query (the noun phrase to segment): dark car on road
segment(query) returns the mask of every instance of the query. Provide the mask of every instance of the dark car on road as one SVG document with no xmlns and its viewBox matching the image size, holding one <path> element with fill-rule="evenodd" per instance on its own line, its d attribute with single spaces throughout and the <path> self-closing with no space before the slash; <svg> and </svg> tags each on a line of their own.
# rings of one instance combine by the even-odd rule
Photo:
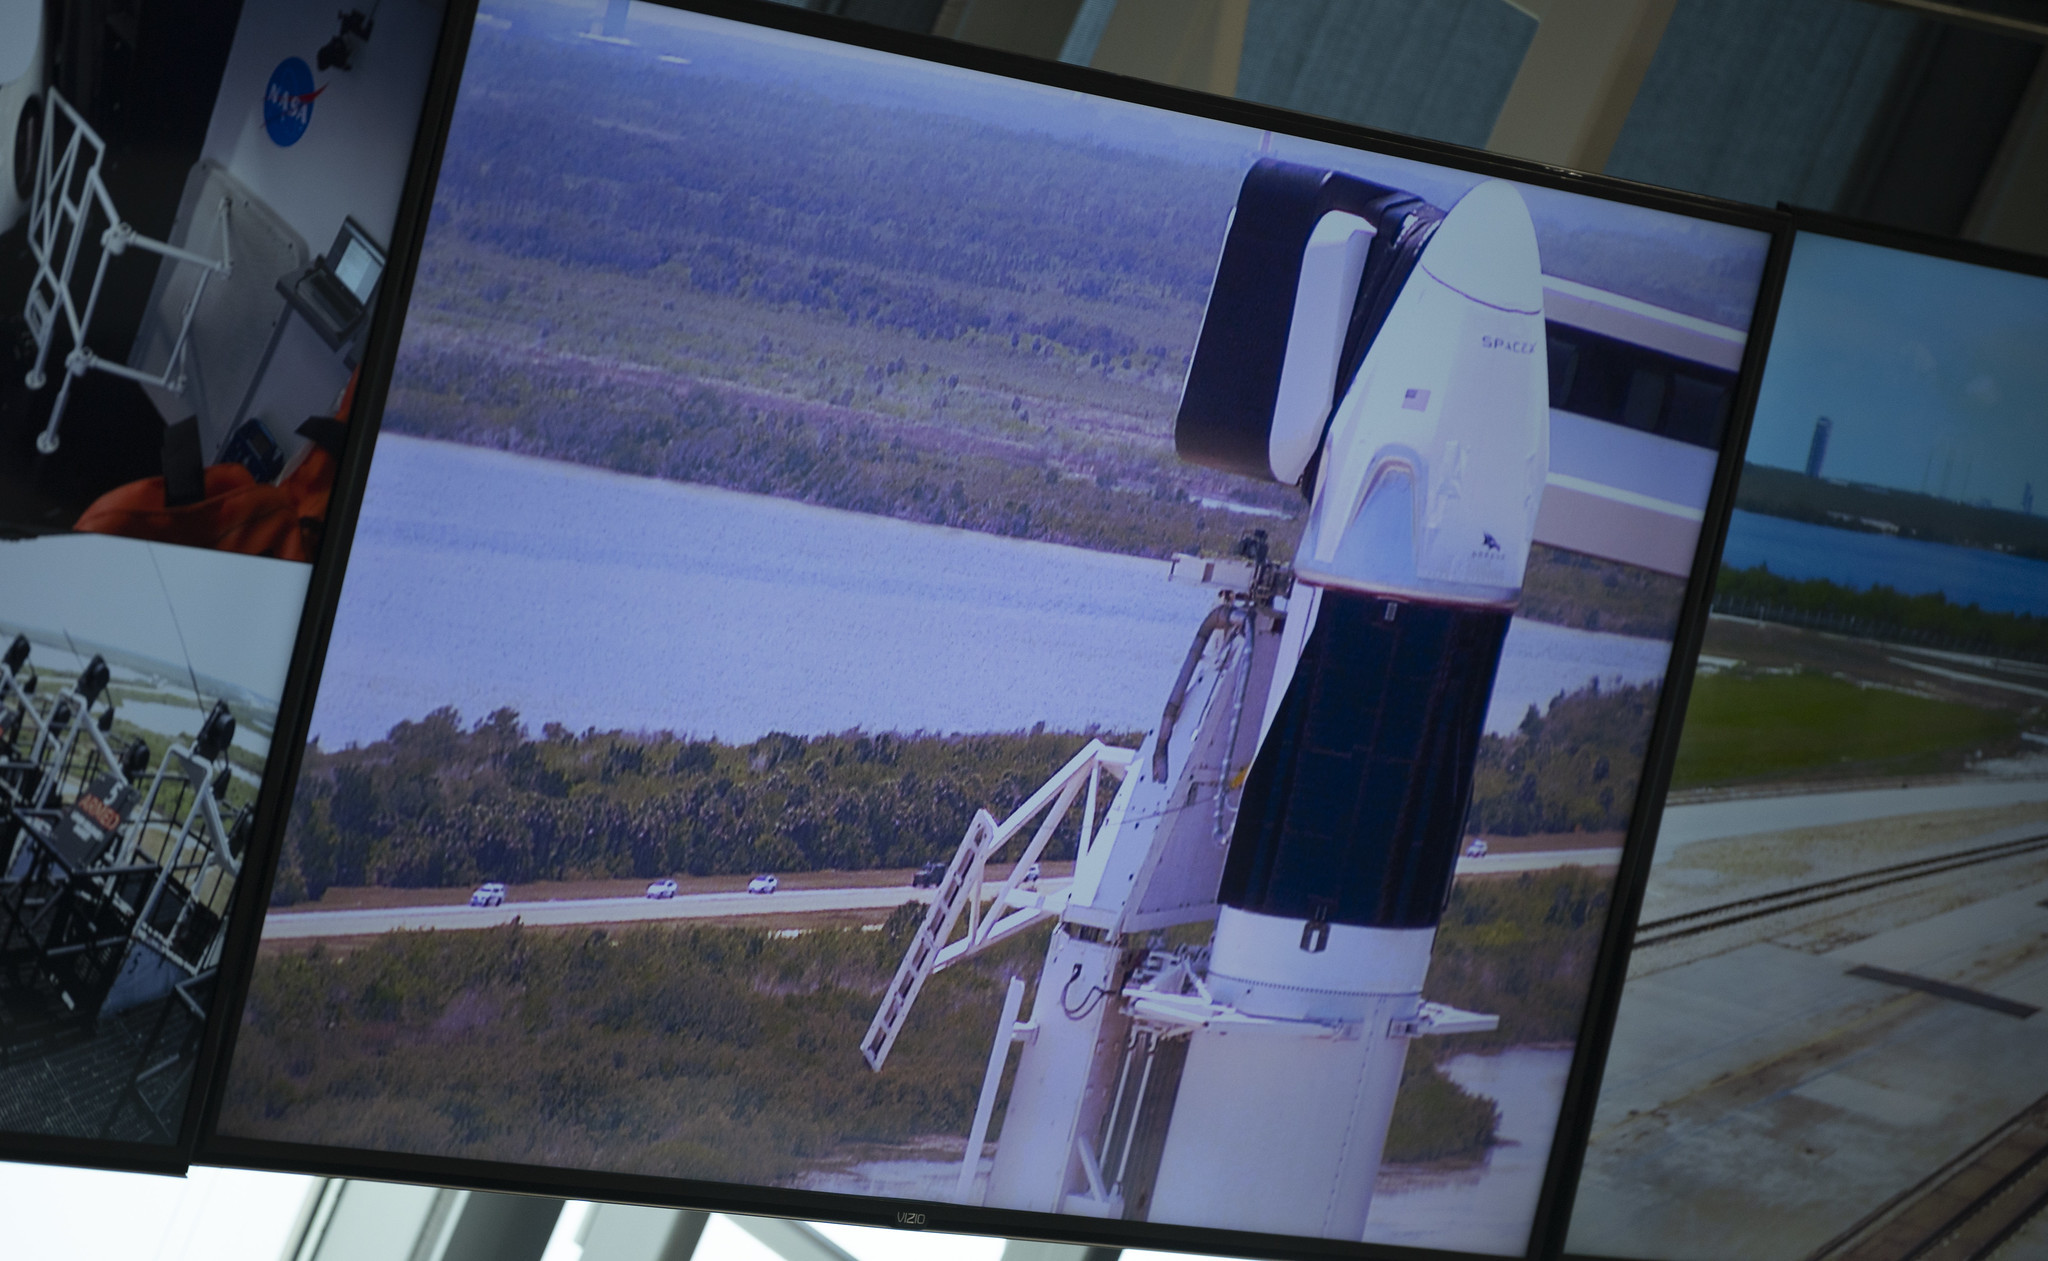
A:
<svg viewBox="0 0 2048 1261">
<path fill-rule="evenodd" d="M 934 860 L 925 864 L 913 875 L 912 886 L 917 888 L 936 887 L 942 882 L 948 866 L 944 861 Z"/>
</svg>

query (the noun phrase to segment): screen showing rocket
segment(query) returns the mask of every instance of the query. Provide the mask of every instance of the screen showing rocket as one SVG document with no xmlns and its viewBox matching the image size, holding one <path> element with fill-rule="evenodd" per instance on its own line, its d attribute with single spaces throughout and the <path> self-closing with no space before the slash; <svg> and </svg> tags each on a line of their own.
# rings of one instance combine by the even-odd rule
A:
<svg viewBox="0 0 2048 1261">
<path fill-rule="evenodd" d="M 2048 1256 L 2048 855 L 2048 525 L 2035 510 L 2036 487 L 2048 489 L 2048 279 L 1802 231 L 1796 238 L 1600 1096 L 1571 1230 L 1571 1252 L 1635 1258 L 1906 1258 Z"/>
<path fill-rule="evenodd" d="M 218 1126 L 223 1141 L 638 1175 L 846 1196 L 1515 1255 L 1525 1252 L 1769 245 L 1768 233 L 635 3 L 620 24 L 586 6 L 491 0 L 479 14 Z"/>
</svg>

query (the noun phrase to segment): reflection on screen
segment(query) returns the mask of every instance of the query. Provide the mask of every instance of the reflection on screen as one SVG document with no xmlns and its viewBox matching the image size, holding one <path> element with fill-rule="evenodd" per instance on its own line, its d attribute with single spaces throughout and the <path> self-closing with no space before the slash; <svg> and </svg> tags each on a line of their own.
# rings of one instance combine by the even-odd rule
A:
<svg viewBox="0 0 2048 1261">
<path fill-rule="evenodd" d="M 479 22 L 469 62 L 221 1126 L 243 1137 L 1189 1225 L 1521 1253 L 1525 1248 L 1767 242 L 1757 233 L 644 7 L 597 40 L 583 11 L 534 3 Z M 1550 365 L 1575 346 L 1588 357 L 1586 400 L 1555 388 Z"/>
<path fill-rule="evenodd" d="M 2041 706 L 2048 693 L 2048 521 L 2035 514 L 2035 486 L 2048 487 L 2048 376 L 2033 348 L 2048 331 L 2048 280 L 1808 233 L 1797 238 L 1633 955 L 1572 1227 L 1570 1250 L 1600 1256 L 1902 1259 L 1922 1255 L 2038 1255 L 2047 1245 L 2038 1172 L 2048 1070 L 2037 1027 L 2048 1000 L 2048 729 Z"/>
<path fill-rule="evenodd" d="M 335 269 L 336 278 L 360 301 L 366 301 L 376 282 L 380 266 L 372 251 L 361 241 L 351 239 Z"/>
</svg>

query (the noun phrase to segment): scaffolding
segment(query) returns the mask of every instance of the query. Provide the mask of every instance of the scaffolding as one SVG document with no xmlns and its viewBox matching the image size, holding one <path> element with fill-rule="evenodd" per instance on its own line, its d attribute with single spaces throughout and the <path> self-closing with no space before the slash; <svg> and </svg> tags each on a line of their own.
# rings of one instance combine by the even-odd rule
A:
<svg viewBox="0 0 2048 1261">
<path fill-rule="evenodd" d="M 172 742 L 159 758 L 139 735 L 116 750 L 110 666 L 99 654 L 67 685 L 42 688 L 26 636 L 17 635 L 0 663 L 0 949 L 0 1056 L 94 1030 L 111 997 L 125 1010 L 153 1002 L 201 1001 L 218 965 L 227 907 L 240 873 L 250 813 L 224 807 L 235 721 L 225 702 L 216 701 L 190 743 Z M 152 1042 L 182 1042 L 185 1036 L 161 1023 Z M 141 1064 L 154 1078 L 166 1071 L 161 1065 Z"/>
<path fill-rule="evenodd" d="M 59 326 L 70 335 L 71 349 L 63 361 L 64 375 L 46 425 L 35 441 L 39 451 L 47 455 L 59 449 L 61 425 L 73 383 L 88 371 L 99 371 L 182 395 L 185 388 L 185 364 L 191 326 L 209 277 L 230 273 L 228 205 L 222 202 L 220 257 L 207 257 L 140 234 L 121 217 L 101 175 L 107 151 L 104 140 L 54 87 L 47 93 L 48 111 L 39 149 L 28 221 L 28 240 L 35 270 L 25 301 L 24 316 L 35 346 L 35 359 L 26 379 L 30 389 L 39 390 L 47 383 L 46 368 Z M 86 342 L 110 263 L 133 248 L 203 269 L 183 310 L 180 325 L 162 371 L 151 374 L 96 354 Z M 93 277 L 81 303 L 75 290 L 81 262 L 87 262 Z M 106 224 L 96 237 L 90 232 L 96 214 Z M 88 241 L 97 242 L 97 259 L 92 259 Z"/>
</svg>

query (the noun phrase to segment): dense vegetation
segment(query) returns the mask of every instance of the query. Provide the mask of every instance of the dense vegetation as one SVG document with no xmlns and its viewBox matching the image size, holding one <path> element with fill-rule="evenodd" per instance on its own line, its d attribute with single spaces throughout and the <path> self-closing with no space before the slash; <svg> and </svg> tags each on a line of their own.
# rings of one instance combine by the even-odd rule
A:
<svg viewBox="0 0 2048 1261">
<path fill-rule="evenodd" d="M 774 733 L 742 746 L 658 734 L 586 731 L 578 737 L 551 723 L 536 740 L 506 708 L 465 730 L 453 709 L 395 726 L 384 740 L 335 752 L 309 747 L 293 803 L 273 903 L 316 898 L 331 884 L 445 888 L 490 879 L 512 882 L 911 866 L 951 854 L 978 808 L 1006 814 L 1078 751 L 1092 733 L 1031 732 L 941 736 L 850 733 L 806 738 Z M 1072 820 L 1048 847 L 1047 858 L 1072 858 L 1075 835 Z"/>
<path fill-rule="evenodd" d="M 1554 698 L 1545 713 L 1531 706 L 1518 728 L 1505 736 L 1487 735 L 1481 739 L 1468 829 L 1489 835 L 1621 830 L 1627 826 L 1660 690 L 1652 684 L 1602 690 L 1596 682 L 1586 690 Z"/>
<path fill-rule="evenodd" d="M 745 44 L 647 29 L 646 48 L 685 39 L 693 70 L 572 40 L 561 14 L 512 5 L 516 29 L 480 28 L 449 143 L 385 422 L 393 431 L 949 526 L 1136 554 L 1226 553 L 1249 528 L 1267 529 L 1277 557 L 1290 557 L 1301 528 L 1298 491 L 1188 465 L 1173 452 L 1171 422 L 1247 154 L 1220 139 L 1194 148 L 1106 143 L 1100 121 L 1067 100 L 1045 102 L 1058 122 L 979 112 L 956 93 L 925 98 L 829 63 L 803 84 Z M 1677 622 L 1677 580 L 1538 548 L 1523 615 L 1559 624 L 1663 637 Z M 1615 224 L 1595 242 L 1568 231 L 1552 251 L 1559 266 L 1574 258 L 1668 280 L 1673 259 L 1651 266 L 1633 252 L 1658 245 Z M 1704 291 L 1732 282 L 1693 275 Z"/>
<path fill-rule="evenodd" d="M 2021 613 L 1988 612 L 1974 605 L 1952 604 L 1940 593 L 1909 595 L 1882 584 L 1859 590 L 1822 579 L 1798 580 L 1778 576 L 1762 565 L 1747 569 L 1723 568 L 1715 589 L 1714 610 L 1815 627 L 1863 638 L 1875 638 L 1981 651 L 2001 656 L 2048 661 L 2048 619 Z"/>
<path fill-rule="evenodd" d="M 366 746 L 329 751 L 313 744 L 303 761 L 272 901 L 279 905 L 319 898 L 329 886 L 452 887 L 490 879 L 511 882 L 914 866 L 950 854 L 978 808 L 1000 816 L 1017 806 L 1096 732 L 1033 732 L 954 735 L 842 733 L 808 738 L 776 733 L 740 746 L 662 734 L 587 731 L 578 736 L 552 724 L 532 739 L 515 712 L 503 708 L 466 730 L 455 710 L 442 708 Z M 1651 688 L 1563 696 L 1509 737 L 1484 737 L 1480 753 L 1473 826 L 1496 835 L 1625 827 L 1654 695 Z M 1047 848 L 1048 859 L 1072 858 L 1077 833 L 1071 819 Z M 1108 742 L 1136 747 L 1138 735 L 1104 735 Z"/>
<path fill-rule="evenodd" d="M 689 1177 L 759 1181 L 789 1179 L 869 1146 L 967 1130 L 1007 976 L 1035 977 L 1046 939 L 1038 931 L 934 976 L 880 1075 L 861 1066 L 857 1042 L 920 914 L 908 906 L 876 932 L 825 929 L 791 937 L 727 927 L 393 933 L 346 952 L 315 945 L 258 959 L 224 1107 L 222 1132 L 287 1141 Z M 1398 1107 L 1386 1160 L 1412 1161 L 1475 1155 L 1493 1135 L 1493 1105 L 1463 1094 L 1435 1072 L 1433 1056 L 1573 1037 L 1605 908 L 1604 881 L 1576 869 L 1459 885 L 1441 930 L 1427 992 L 1434 999 L 1503 1016 L 1498 1034 L 1423 1040 Z"/>
<path fill-rule="evenodd" d="M 1291 553 L 1295 522 L 1204 505 L 1202 499 L 1294 515 L 1301 501 L 1293 491 L 1184 465 L 1171 452 L 1171 418 L 1240 174 L 1235 158 L 1196 163 L 976 119 L 948 105 L 907 118 L 903 102 L 831 97 L 750 64 L 741 48 L 692 47 L 701 70 L 481 31 L 447 152 L 386 424 L 403 432 L 945 524 L 1143 554 L 1228 548 L 1248 522 L 1269 525 Z"/>
<path fill-rule="evenodd" d="M 1562 550 L 1539 543 L 1532 546 L 1517 617 L 1573 628 L 1665 640 L 1675 637 L 1685 591 L 1684 579 L 1643 568 Z"/>
<path fill-rule="evenodd" d="M 1811 669 L 1790 673 L 1723 672 L 1701 676 L 1695 681 L 1673 772 L 1673 789 L 1766 780 L 1842 776 L 1926 774 L 1959 770 L 1981 752 L 2010 752 L 2019 742 L 2020 716 L 2012 712 L 1905 694 L 1892 688 L 1868 687 Z"/>
<path fill-rule="evenodd" d="M 1892 533 L 1900 537 L 2010 553 L 2048 561 L 2048 518 L 1904 490 L 1807 478 L 1801 471 L 1745 463 L 1737 495 L 1738 508 L 1850 531 Z"/>
</svg>

